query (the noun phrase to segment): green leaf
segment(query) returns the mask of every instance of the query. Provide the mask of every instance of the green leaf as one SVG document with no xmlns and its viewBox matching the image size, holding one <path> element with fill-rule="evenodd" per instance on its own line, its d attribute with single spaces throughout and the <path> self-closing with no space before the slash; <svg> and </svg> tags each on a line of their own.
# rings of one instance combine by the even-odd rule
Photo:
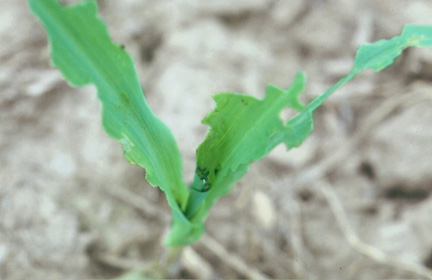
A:
<svg viewBox="0 0 432 280">
<path fill-rule="evenodd" d="M 265 96 L 262 100 L 245 95 L 232 93 L 222 93 L 215 96 L 216 108 L 202 122 L 210 126 L 209 134 L 197 151 L 197 166 L 194 181 L 189 192 L 181 177 L 182 171 L 180 154 L 172 133 L 153 113 L 146 102 L 138 80 L 132 59 L 120 46 L 113 43 L 108 34 L 107 27 L 97 16 L 97 6 L 95 1 L 84 1 L 74 6 L 62 7 L 57 0 L 29 0 L 30 8 L 41 20 L 47 32 L 51 47 L 53 64 L 58 67 L 68 81 L 76 87 L 94 83 L 98 92 L 98 96 L 102 103 L 103 126 L 108 134 L 122 143 L 125 156 L 130 162 L 137 164 L 146 169 L 148 181 L 154 186 L 160 187 L 166 195 L 174 217 L 171 232 L 165 241 L 168 246 L 185 245 L 195 242 L 204 232 L 204 220 L 214 202 L 229 191 L 230 187 L 246 173 L 251 163 L 263 157 L 277 145 L 283 142 L 288 149 L 298 146 L 306 139 L 313 129 L 313 113 L 334 91 L 353 78 L 360 72 L 367 69 L 379 71 L 392 64 L 405 48 L 412 46 L 425 47 L 432 46 L 432 26 L 407 25 L 400 36 L 361 46 L 357 52 L 354 65 L 350 73 L 305 106 L 298 100 L 305 87 L 305 75 L 301 73 L 297 74 L 291 87 L 287 91 L 271 85 L 267 88 Z M 297 115 L 284 123 L 279 117 L 280 112 L 287 107 L 298 111 Z"/>
<path fill-rule="evenodd" d="M 250 96 L 230 93 L 222 93 L 214 96 L 217 108 L 202 121 L 211 127 L 207 137 L 197 150 L 197 168 L 196 175 L 186 214 L 189 218 L 193 217 L 200 206 L 200 202 L 205 200 L 205 208 L 209 208 L 217 198 L 228 192 L 229 186 L 241 177 L 247 170 L 251 163 L 263 157 L 277 145 L 283 142 L 288 149 L 299 146 L 313 129 L 312 113 L 299 114 L 285 124 L 279 116 L 282 110 L 287 107 L 302 112 L 305 107 L 299 100 L 299 95 L 304 91 L 306 79 L 304 73 L 298 73 L 290 89 L 284 90 L 272 85 L 267 86 L 265 98 L 261 100 Z"/>
<path fill-rule="evenodd" d="M 432 46 L 432 30 L 430 26 L 408 25 L 403 30 L 402 34 L 389 40 L 381 40 L 374 43 L 361 46 L 357 52 L 355 60 L 355 65 L 353 71 L 359 72 L 369 68 L 374 70 L 379 71 L 391 65 L 394 61 L 402 52 L 406 48 L 412 46 L 423 47 Z"/>
<path fill-rule="evenodd" d="M 292 133 L 290 123 L 284 125 L 279 116 L 281 110 L 287 106 L 301 111 L 304 106 L 299 102 L 298 97 L 305 87 L 305 74 L 298 74 L 292 86 L 285 91 L 273 86 L 268 86 L 264 100 L 260 100 L 250 96 L 229 93 L 215 94 L 216 109 L 203 120 L 203 124 L 208 124 L 211 128 L 206 140 L 201 144 L 197 151 L 197 174 L 209 189 L 217 175 L 224 177 L 227 172 L 236 170 L 239 165 L 255 161 L 263 157 L 276 145 L 284 141 L 289 149 L 301 143 L 304 135 L 308 135 L 313 127 L 305 127 L 305 132 L 299 131 L 298 137 L 284 138 L 285 134 Z"/>
<path fill-rule="evenodd" d="M 243 176 L 252 162 L 260 159 L 280 143 L 284 143 L 288 149 L 298 146 L 304 141 L 313 129 L 313 112 L 336 90 L 347 82 L 351 80 L 360 72 L 367 69 L 379 71 L 392 64 L 405 48 L 412 46 L 424 47 L 432 45 L 432 26 L 407 25 L 401 35 L 388 40 L 382 40 L 375 43 L 362 45 L 357 52 L 354 65 L 350 73 L 322 94 L 303 107 L 298 98 L 305 86 L 305 79 L 302 73 L 297 75 L 292 86 L 285 91 L 273 86 L 268 86 L 265 98 L 261 100 L 243 95 L 231 93 L 224 93 L 215 96 L 216 108 L 202 122 L 210 126 L 209 134 L 197 150 L 197 163 L 196 174 L 186 212 L 186 216 L 196 223 L 203 221 L 213 203 L 221 196 L 227 193 L 231 185 Z M 283 108 L 288 107 L 300 111 L 284 125 L 278 117 Z"/>
<path fill-rule="evenodd" d="M 432 26 L 422 25 L 406 25 L 400 35 L 388 40 L 380 40 L 374 43 L 361 45 L 356 54 L 354 64 L 350 73 L 346 76 L 342 78 L 334 85 L 324 93 L 309 103 L 307 106 L 309 110 L 314 110 L 318 108 L 334 91 L 347 82 L 353 79 L 356 75 L 362 71 L 369 69 L 376 71 L 380 71 L 393 64 L 394 60 L 408 47 L 432 47 Z"/>
<path fill-rule="evenodd" d="M 131 162 L 145 168 L 147 181 L 154 186 L 159 186 L 165 193 L 174 216 L 180 224 L 191 225 L 183 214 L 188 196 L 188 189 L 182 179 L 182 167 L 180 153 L 176 142 L 171 132 L 154 114 L 149 107 L 144 97 L 132 59 L 121 46 L 113 43 L 108 33 L 106 25 L 97 17 L 97 5 L 95 1 L 85 1 L 73 6 L 65 7 L 59 4 L 57 0 L 29 0 L 29 4 L 33 13 L 37 15 L 42 22 L 48 34 L 52 56 L 52 62 L 72 85 L 77 86 L 92 84 L 96 86 L 99 98 L 102 103 L 102 112 L 103 126 L 107 134 L 122 143 L 125 157 Z"/>
<path fill-rule="evenodd" d="M 216 109 L 202 121 L 211 127 L 210 131 L 207 137 L 197 150 L 197 175 L 205 184 L 209 189 L 217 175 L 223 177 L 230 171 L 234 171 L 242 164 L 249 163 L 263 157 L 276 145 L 282 142 L 289 148 L 299 145 L 312 129 L 312 125 L 304 126 L 304 130 L 297 130 L 293 131 L 293 127 L 290 123 L 284 124 L 278 115 L 286 106 L 301 111 L 304 107 L 298 99 L 300 93 L 304 92 L 305 82 L 305 75 L 301 73 L 296 76 L 292 86 L 286 91 L 273 86 L 268 86 L 265 98 L 260 100 L 250 96 L 229 93 L 215 94 Z M 306 119 L 307 123 L 312 124 Z"/>
</svg>

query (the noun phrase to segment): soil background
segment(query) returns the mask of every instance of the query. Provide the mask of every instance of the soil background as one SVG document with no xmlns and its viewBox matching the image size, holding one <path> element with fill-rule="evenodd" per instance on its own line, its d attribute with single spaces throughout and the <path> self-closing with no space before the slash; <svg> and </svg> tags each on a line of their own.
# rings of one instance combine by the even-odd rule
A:
<svg viewBox="0 0 432 280">
<path fill-rule="evenodd" d="M 0 5 L 0 279 L 59 279 L 116 278 L 132 270 L 137 279 L 142 276 L 172 278 L 275 278 L 344 279 L 412 279 L 432 277 L 432 130 L 432 49 L 410 49 L 391 67 L 377 74 L 367 71 L 339 90 L 315 113 L 315 131 L 301 147 L 287 152 L 283 146 L 278 147 L 266 158 L 252 165 L 249 172 L 235 187 L 230 195 L 223 198 L 213 208 L 207 220 L 207 236 L 170 260 L 171 253 L 161 245 L 170 224 L 170 212 L 163 194 L 145 181 L 145 171 L 123 159 L 121 145 L 105 135 L 101 126 L 100 107 L 93 87 L 71 88 L 50 64 L 46 35 L 23 0 L 1 0 Z M 356 50 L 360 44 L 394 36 L 408 23 L 432 24 L 432 3 L 428 0 L 293 0 L 289 1 L 257 0 L 217 1 L 173 0 L 135 0 L 119 1 L 99 1 L 100 15 L 106 22 L 114 41 L 124 46 L 134 59 L 147 100 L 154 111 L 174 133 L 183 157 L 185 181 L 190 182 L 195 168 L 195 150 L 205 137 L 208 128 L 199 122 L 214 106 L 212 93 L 231 91 L 262 97 L 267 83 L 288 87 L 297 71 L 306 71 L 309 86 L 301 99 L 308 101 L 324 91 L 350 70 Z"/>
</svg>

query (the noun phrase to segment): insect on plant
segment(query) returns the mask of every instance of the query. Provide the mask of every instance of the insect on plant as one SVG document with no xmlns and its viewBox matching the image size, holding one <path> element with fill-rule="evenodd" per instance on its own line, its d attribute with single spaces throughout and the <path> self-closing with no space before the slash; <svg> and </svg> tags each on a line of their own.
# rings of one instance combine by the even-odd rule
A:
<svg viewBox="0 0 432 280">
<path fill-rule="evenodd" d="M 97 15 L 97 5 L 95 1 L 84 1 L 72 6 L 63 6 L 56 0 L 29 0 L 30 8 L 42 23 L 47 33 L 51 49 L 52 62 L 60 70 L 67 81 L 73 86 L 95 85 L 102 105 L 102 124 L 107 134 L 122 144 L 124 155 L 128 161 L 146 169 L 146 178 L 151 185 L 160 188 L 165 194 L 172 213 L 172 222 L 171 231 L 164 241 L 167 246 L 180 246 L 190 244 L 198 240 L 204 231 L 204 221 L 212 205 L 222 196 L 246 173 L 251 163 L 260 159 L 270 152 L 276 146 L 284 142 L 287 149 L 299 146 L 313 130 L 313 113 L 337 89 L 352 79 L 359 73 L 368 69 L 379 71 L 391 65 L 396 58 L 408 47 L 432 47 L 432 26 L 414 25 L 407 25 L 399 36 L 369 44 L 362 45 L 357 51 L 351 71 L 330 88 L 307 104 L 303 104 L 298 97 L 305 90 L 306 78 L 304 73 L 299 72 L 288 89 L 283 89 L 273 85 L 268 85 L 263 99 L 236 93 L 222 93 L 212 96 L 217 107 L 205 117 L 202 123 L 209 126 L 210 130 L 205 140 L 198 148 L 196 154 L 196 167 L 193 183 L 189 186 L 182 180 L 182 166 L 179 149 L 170 130 L 153 112 L 147 103 L 139 83 L 133 61 L 122 45 L 113 43 L 108 33 L 106 25 Z M 298 113 L 286 121 L 280 120 L 279 113 L 286 108 L 292 108 Z"/>
</svg>

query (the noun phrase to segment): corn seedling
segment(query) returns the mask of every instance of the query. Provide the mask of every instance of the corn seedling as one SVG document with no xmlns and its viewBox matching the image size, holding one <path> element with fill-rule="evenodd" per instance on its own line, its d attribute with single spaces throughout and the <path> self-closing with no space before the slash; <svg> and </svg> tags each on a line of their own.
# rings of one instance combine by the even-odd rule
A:
<svg viewBox="0 0 432 280">
<path fill-rule="evenodd" d="M 251 163 L 262 158 L 278 145 L 284 143 L 287 149 L 299 146 L 313 130 L 313 113 L 336 90 L 364 70 L 369 69 L 379 71 L 391 65 L 404 49 L 411 47 L 432 47 L 432 26 L 406 25 L 401 34 L 391 39 L 363 45 L 358 49 L 351 71 L 330 88 L 307 104 L 301 103 L 299 96 L 304 91 L 306 81 L 305 74 L 300 72 L 296 75 L 292 84 L 287 90 L 270 84 L 266 89 L 263 100 L 247 95 L 228 92 L 214 95 L 216 108 L 206 116 L 202 122 L 210 127 L 209 134 L 196 151 L 196 167 L 193 183 L 189 186 L 182 180 L 182 162 L 177 144 L 170 130 L 149 108 L 138 80 L 133 60 L 121 45 L 115 44 L 109 36 L 106 25 L 97 15 L 97 5 L 95 1 L 84 1 L 72 6 L 63 6 L 56 0 L 28 0 L 33 13 L 40 19 L 48 35 L 53 63 L 72 86 L 95 85 L 102 105 L 102 118 L 103 126 L 107 134 L 122 144 L 124 155 L 129 162 L 140 166 L 146 170 L 146 179 L 152 186 L 159 187 L 165 194 L 172 212 L 172 225 L 170 233 L 165 240 L 166 246 L 180 246 L 190 244 L 198 240 L 204 231 L 204 221 L 212 205 L 232 187 L 247 171 Z M 282 121 L 279 115 L 287 107 L 296 110 L 297 114 L 287 121 Z"/>
</svg>

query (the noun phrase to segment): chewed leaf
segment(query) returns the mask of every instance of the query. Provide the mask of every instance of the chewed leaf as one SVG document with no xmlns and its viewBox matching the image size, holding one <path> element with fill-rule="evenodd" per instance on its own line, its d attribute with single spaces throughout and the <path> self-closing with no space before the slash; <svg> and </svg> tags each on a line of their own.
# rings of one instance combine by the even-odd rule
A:
<svg viewBox="0 0 432 280">
<path fill-rule="evenodd" d="M 72 85 L 81 86 L 88 84 L 94 84 L 98 92 L 98 97 L 102 103 L 102 116 L 104 129 L 112 137 L 121 142 L 125 156 L 130 162 L 137 164 L 146 169 L 148 182 L 154 186 L 159 186 L 165 193 L 174 215 L 184 224 L 190 223 L 184 216 L 181 209 L 187 203 L 188 189 L 182 179 L 182 168 L 181 159 L 177 145 L 170 131 L 154 114 L 149 107 L 144 97 L 136 72 L 134 64 L 129 54 L 124 51 L 122 47 L 113 43 L 108 33 L 106 25 L 97 17 L 97 5 L 95 1 L 85 1 L 73 6 L 64 7 L 56 0 L 30 0 L 29 3 L 32 10 L 41 20 L 47 32 L 51 48 L 53 64 L 61 71 L 64 76 Z"/>
<path fill-rule="evenodd" d="M 413 46 L 422 47 L 432 46 L 432 30 L 431 26 L 407 25 L 400 36 L 396 36 L 389 40 L 381 40 L 371 44 L 362 45 L 357 52 L 355 60 L 355 65 L 353 71 L 358 72 L 362 71 L 368 68 L 379 71 L 391 65 L 394 61 L 402 52 L 405 48 Z"/>
<path fill-rule="evenodd" d="M 378 71 L 392 64 L 405 48 L 412 46 L 418 46 L 423 47 L 432 45 L 432 26 L 407 25 L 401 35 L 389 40 L 382 40 L 372 44 L 366 44 L 360 47 L 357 53 L 354 65 L 350 73 L 322 94 L 317 97 L 304 107 L 298 100 L 299 94 L 304 90 L 304 75 L 299 73 L 290 89 L 283 91 L 272 86 L 268 87 L 265 100 L 259 100 L 241 95 L 229 94 L 222 94 L 215 97 L 217 105 L 216 109 L 206 117 L 203 123 L 210 125 L 210 131 L 206 139 L 197 150 L 197 164 L 196 175 L 186 213 L 188 217 L 197 221 L 204 218 L 213 202 L 228 191 L 230 185 L 236 182 L 246 171 L 251 162 L 255 161 L 264 156 L 279 143 L 284 143 L 288 149 L 298 146 L 304 141 L 313 129 L 313 113 L 333 92 L 352 79 L 360 72 L 367 69 Z M 300 111 L 284 125 L 278 120 L 277 114 L 286 106 Z"/>
<path fill-rule="evenodd" d="M 208 114 L 202 123 L 210 125 L 210 131 L 207 137 L 197 150 L 197 162 L 196 175 L 192 187 L 186 212 L 188 218 L 198 222 L 207 212 L 216 199 L 228 192 L 230 186 L 243 176 L 251 163 L 263 157 L 277 145 L 284 142 L 288 149 L 300 145 L 309 134 L 313 126 L 311 113 L 301 113 L 284 124 L 279 116 L 281 111 L 287 107 L 303 112 L 305 106 L 299 101 L 299 95 L 304 91 L 306 79 L 304 73 L 298 73 L 290 89 L 284 90 L 272 85 L 268 86 L 263 100 L 246 95 L 231 93 L 223 93 L 213 96 L 217 106 L 214 111 Z"/>
<path fill-rule="evenodd" d="M 217 108 L 202 121 L 211 127 L 207 137 L 197 150 L 197 166 L 193 183 L 189 191 L 182 179 L 182 166 L 178 147 L 169 129 L 156 117 L 147 104 L 140 86 L 132 59 L 120 46 L 113 43 L 108 33 L 106 25 L 97 17 L 97 5 L 95 1 L 84 1 L 74 6 L 64 7 L 56 0 L 28 0 L 33 13 L 39 17 L 47 32 L 52 51 L 52 60 L 70 83 L 75 86 L 95 84 L 101 102 L 103 126 L 107 133 L 121 143 L 126 158 L 131 162 L 139 165 L 146 169 L 146 177 L 150 184 L 160 187 L 165 193 L 172 211 L 173 222 L 170 234 L 165 241 L 168 246 L 186 245 L 197 241 L 204 232 L 204 220 L 212 204 L 220 197 L 228 192 L 230 187 L 246 173 L 251 163 L 263 157 L 277 145 L 283 142 L 288 149 L 298 146 L 306 139 L 313 129 L 313 113 L 333 92 L 365 69 L 381 70 L 392 64 L 405 48 L 412 46 L 426 47 L 432 45 L 432 26 L 407 25 L 400 36 L 361 46 L 357 53 L 354 65 L 350 73 L 305 106 L 300 101 L 299 97 L 305 87 L 305 75 L 301 73 L 297 74 L 291 87 L 284 90 L 272 85 L 268 86 L 265 96 L 262 100 L 250 96 L 232 93 L 222 93 L 214 96 Z M 286 107 L 296 110 L 298 114 L 286 121 L 282 121 L 279 115 Z"/>
<path fill-rule="evenodd" d="M 313 129 L 313 112 L 334 92 L 343 85 L 354 78 L 360 72 L 367 69 L 378 71 L 392 64 L 405 48 L 413 46 L 423 47 L 432 46 L 432 26 L 407 25 L 401 35 L 389 40 L 382 40 L 375 43 L 362 45 L 357 52 L 354 65 L 350 73 L 304 107 L 298 100 L 299 94 L 303 91 L 305 82 L 304 75 L 298 74 L 293 84 L 286 92 L 272 86 L 268 87 L 264 100 L 232 94 L 224 94 L 215 98 L 217 105 L 215 111 L 209 114 L 203 123 L 210 125 L 210 131 L 206 139 L 197 150 L 197 165 L 196 174 L 186 212 L 186 216 L 196 224 L 203 221 L 213 203 L 220 197 L 228 192 L 229 188 L 245 174 L 251 162 L 263 157 L 276 145 L 283 142 L 288 149 L 298 146 L 304 141 Z M 284 125 L 277 118 L 277 114 L 286 106 L 300 111 Z"/>
<path fill-rule="evenodd" d="M 299 94 L 303 92 L 305 84 L 305 75 L 301 73 L 296 76 L 292 86 L 286 91 L 273 86 L 268 86 L 264 100 L 260 100 L 253 97 L 239 94 L 225 93 L 215 95 L 216 109 L 203 120 L 203 124 L 208 124 L 211 128 L 207 138 L 199 147 L 197 151 L 197 174 L 200 179 L 205 181 L 208 187 L 211 188 L 216 176 L 224 176 L 229 172 L 234 172 L 241 164 L 248 164 L 265 156 L 273 147 L 282 142 L 286 142 L 288 147 L 297 146 L 302 140 L 284 139 L 283 135 L 287 134 L 291 127 L 290 123 L 284 125 L 278 115 L 287 106 L 301 111 L 303 107 L 298 98 Z M 298 131 L 290 136 L 297 138 L 306 137 L 310 130 L 305 127 L 308 132 Z"/>
<path fill-rule="evenodd" d="M 380 40 L 374 43 L 361 45 L 356 54 L 354 64 L 350 73 L 346 76 L 342 78 L 334 85 L 321 95 L 310 102 L 307 106 L 308 111 L 313 111 L 319 107 L 330 95 L 340 87 L 352 79 L 360 72 L 364 70 L 371 69 L 375 71 L 379 71 L 391 65 L 397 57 L 401 55 L 404 50 L 409 47 L 428 47 L 432 46 L 432 26 L 418 25 L 406 25 L 400 35 L 388 40 Z"/>
</svg>

